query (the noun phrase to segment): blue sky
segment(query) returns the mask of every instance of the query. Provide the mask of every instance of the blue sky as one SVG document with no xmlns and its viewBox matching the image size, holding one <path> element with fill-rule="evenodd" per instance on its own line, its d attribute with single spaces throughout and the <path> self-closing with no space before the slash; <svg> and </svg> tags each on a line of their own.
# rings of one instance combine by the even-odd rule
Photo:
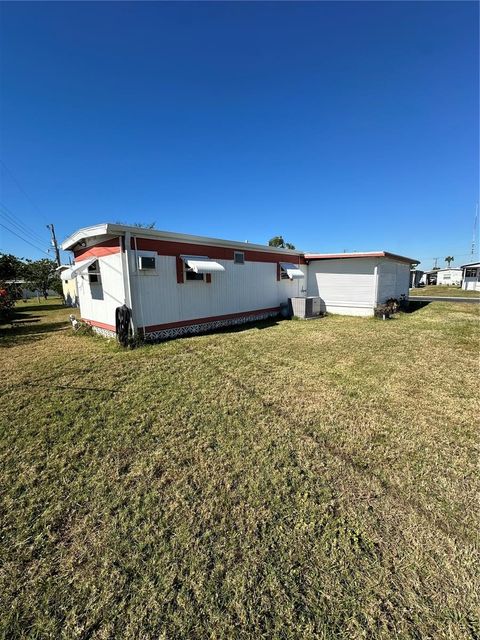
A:
<svg viewBox="0 0 480 640">
<path fill-rule="evenodd" d="M 154 222 L 161 229 L 264 243 L 279 233 L 301 249 L 319 251 L 388 250 L 423 259 L 423 267 L 432 267 L 432 256 L 455 255 L 457 263 L 468 262 L 478 185 L 478 6 L 475 2 L 199 3 L 0 3 L 1 21 L 1 223 L 18 231 L 11 219 L 27 227 L 36 247 L 49 248 L 48 222 L 54 222 L 60 240 L 81 226 L 107 221 Z M 0 251 L 38 258 L 42 253 L 0 226 Z"/>
</svg>

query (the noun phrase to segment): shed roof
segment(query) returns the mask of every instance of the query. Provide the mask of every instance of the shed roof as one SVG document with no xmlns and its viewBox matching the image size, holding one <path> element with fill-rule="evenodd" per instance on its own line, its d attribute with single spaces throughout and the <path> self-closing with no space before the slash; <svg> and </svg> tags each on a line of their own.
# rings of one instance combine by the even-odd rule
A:
<svg viewBox="0 0 480 640">
<path fill-rule="evenodd" d="M 320 260 L 339 259 L 362 258 L 383 257 L 393 259 L 399 261 L 406 262 L 410 264 L 414 263 L 419 264 L 419 260 L 399 255 L 385 251 L 374 251 L 370 252 L 361 252 L 339 253 L 326 253 L 322 254 L 312 253 L 305 253 L 305 260 Z"/>
</svg>

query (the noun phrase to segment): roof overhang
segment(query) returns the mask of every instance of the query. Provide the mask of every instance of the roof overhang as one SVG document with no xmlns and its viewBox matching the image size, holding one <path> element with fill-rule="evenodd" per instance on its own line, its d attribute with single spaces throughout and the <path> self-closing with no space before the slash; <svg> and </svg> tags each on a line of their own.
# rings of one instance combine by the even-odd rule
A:
<svg viewBox="0 0 480 640">
<path fill-rule="evenodd" d="M 471 263 L 465 264 L 460 267 L 460 269 L 471 268 L 479 268 L 480 266 L 480 262 L 474 262 L 476 263 Z"/>
<path fill-rule="evenodd" d="M 403 262 L 410 264 L 420 264 L 419 260 L 384 251 L 375 251 L 371 252 L 361 252 L 317 254 L 311 253 L 304 253 L 306 261 L 317 260 L 347 259 L 360 258 L 372 258 L 381 257 Z"/>
<path fill-rule="evenodd" d="M 102 224 L 96 225 L 89 227 L 79 229 L 66 239 L 62 242 L 61 247 L 63 251 L 71 250 L 75 245 L 89 238 L 97 236 L 106 235 L 108 232 L 108 224 L 104 223 Z"/>
</svg>

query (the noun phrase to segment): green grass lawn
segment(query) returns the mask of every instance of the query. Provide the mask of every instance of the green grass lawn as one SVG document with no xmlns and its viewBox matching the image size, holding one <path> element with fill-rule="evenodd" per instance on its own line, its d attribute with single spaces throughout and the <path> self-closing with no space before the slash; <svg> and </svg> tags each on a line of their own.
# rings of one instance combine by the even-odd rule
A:
<svg viewBox="0 0 480 640">
<path fill-rule="evenodd" d="M 415 296 L 427 296 L 450 297 L 469 297 L 480 298 L 480 291 L 466 291 L 460 288 L 461 287 L 442 285 L 432 285 L 421 288 L 410 289 L 409 294 L 410 297 Z"/>
<path fill-rule="evenodd" d="M 479 638 L 478 553 L 478 310 L 474 305 L 435 302 L 389 321 L 332 316 L 313 321 L 265 323 L 234 331 L 189 338 L 125 351 L 103 338 L 75 335 L 65 322 L 69 312 L 53 302 L 39 306 L 31 302 L 19 309 L 40 321 L 1 333 L 0 465 L 2 534 L 1 539 L 0 638 L 225 639 Z"/>
</svg>

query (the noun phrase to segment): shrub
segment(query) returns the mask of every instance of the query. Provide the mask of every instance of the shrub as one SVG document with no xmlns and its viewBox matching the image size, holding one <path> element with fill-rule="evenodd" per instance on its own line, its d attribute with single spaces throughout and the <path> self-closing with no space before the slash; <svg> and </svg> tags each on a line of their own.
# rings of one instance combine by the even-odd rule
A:
<svg viewBox="0 0 480 640">
<path fill-rule="evenodd" d="M 0 284 L 0 321 L 4 321 L 8 320 L 12 317 L 14 309 L 14 303 L 15 301 L 14 296 L 10 290 L 4 285 Z"/>
<path fill-rule="evenodd" d="M 402 295 L 401 299 L 392 298 L 388 299 L 385 303 L 377 306 L 374 311 L 374 316 L 380 318 L 385 319 L 389 318 L 394 314 L 405 308 L 406 304 L 406 300 L 404 295 Z"/>
</svg>

